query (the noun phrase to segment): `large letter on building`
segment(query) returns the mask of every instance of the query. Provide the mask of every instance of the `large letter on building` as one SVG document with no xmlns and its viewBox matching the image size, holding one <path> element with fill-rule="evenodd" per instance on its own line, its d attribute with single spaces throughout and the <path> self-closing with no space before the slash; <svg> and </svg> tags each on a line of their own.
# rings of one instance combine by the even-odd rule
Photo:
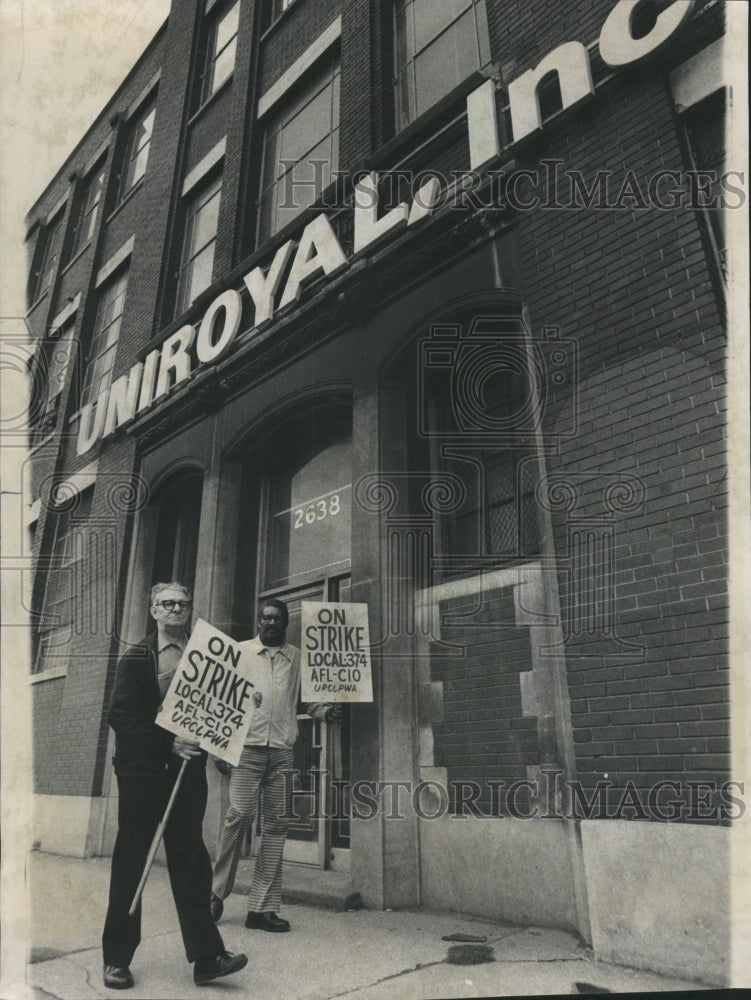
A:
<svg viewBox="0 0 751 1000">
<path fill-rule="evenodd" d="M 278 249 L 265 276 L 261 267 L 256 267 L 243 278 L 244 282 L 253 302 L 255 309 L 254 326 L 258 327 L 272 318 L 274 310 L 274 300 L 279 288 L 289 259 L 296 245 L 291 239 Z"/>
<path fill-rule="evenodd" d="M 208 308 L 200 326 L 196 346 L 196 353 L 198 360 L 202 363 L 208 363 L 216 361 L 232 344 L 238 332 L 242 315 L 242 305 L 239 293 L 231 289 L 216 297 Z M 222 331 L 218 339 L 214 341 L 214 330 L 217 323 L 217 317 L 222 312 L 224 317 L 224 323 Z"/>
<path fill-rule="evenodd" d="M 155 396 L 156 399 L 168 393 L 171 387 L 186 379 L 190 376 L 191 364 L 188 352 L 195 338 L 195 328 L 189 324 L 182 327 L 165 341 L 162 347 L 160 364 Z M 174 382 L 170 377 L 174 371 Z"/>
<path fill-rule="evenodd" d="M 103 437 L 107 437 L 118 427 L 133 419 L 135 415 L 143 368 L 143 364 L 139 362 L 132 366 L 128 375 L 124 375 L 113 382 L 110 388 L 109 400 L 103 433 Z"/>
<path fill-rule="evenodd" d="M 599 42 L 600 55 L 605 63 L 614 68 L 619 68 L 646 57 L 664 45 L 692 13 L 696 0 L 677 0 L 658 15 L 651 31 L 638 39 L 633 37 L 632 28 L 633 16 L 641 0 L 621 0 L 611 12 L 602 27 Z"/>
<path fill-rule="evenodd" d="M 141 384 L 141 389 L 138 404 L 138 411 L 139 413 L 150 406 L 153 400 L 154 389 L 156 378 L 158 362 L 161 354 L 160 350 L 154 350 L 148 354 L 144 362 L 144 366 Z"/>
<path fill-rule="evenodd" d="M 280 304 L 281 308 L 299 299 L 303 283 L 315 275 L 318 271 L 322 271 L 326 276 L 330 276 L 347 266 L 348 261 L 326 216 L 318 214 L 304 229 L 300 241 Z"/>
<path fill-rule="evenodd" d="M 495 91 L 493 80 L 487 80 L 469 95 L 466 100 L 470 155 L 470 170 L 477 170 L 500 154 Z"/>
<path fill-rule="evenodd" d="M 510 84 L 508 90 L 512 122 L 513 141 L 517 142 L 542 128 L 542 122 L 537 90 L 541 79 L 554 70 L 558 75 L 563 110 L 594 94 L 594 89 L 587 49 L 579 42 L 569 42 L 559 46 L 550 53 L 533 69 L 528 70 Z"/>
<path fill-rule="evenodd" d="M 367 175 L 355 185 L 354 200 L 354 252 L 358 253 L 367 246 L 376 242 L 388 235 L 394 230 L 406 225 L 408 216 L 408 205 L 403 201 L 380 219 L 378 219 L 378 174 L 372 173 Z"/>
<path fill-rule="evenodd" d="M 102 434 L 107 407 L 109 387 L 99 394 L 96 404 L 88 403 L 81 409 L 79 420 L 79 430 L 77 442 L 77 452 L 79 456 L 85 454 L 96 442 Z M 94 417 L 92 426 L 92 412 Z"/>
</svg>

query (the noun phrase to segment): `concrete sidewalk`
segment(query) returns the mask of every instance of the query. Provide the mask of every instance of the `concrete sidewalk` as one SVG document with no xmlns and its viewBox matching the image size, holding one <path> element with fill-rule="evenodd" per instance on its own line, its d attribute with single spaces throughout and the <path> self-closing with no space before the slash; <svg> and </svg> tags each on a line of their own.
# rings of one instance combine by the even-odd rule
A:
<svg viewBox="0 0 751 1000">
<path fill-rule="evenodd" d="M 250 965 L 240 973 L 203 988 L 193 986 L 191 967 L 186 963 L 165 868 L 154 867 L 144 897 L 143 940 L 132 965 L 136 987 L 121 994 L 103 988 L 100 943 L 109 880 L 109 859 L 85 860 L 35 853 L 29 857 L 28 880 L 32 910 L 32 948 L 27 973 L 30 997 L 66 1000 L 122 996 L 137 1000 L 171 1000 L 190 997 L 259 1000 L 327 1000 L 338 996 L 356 1000 L 418 1000 L 437 998 L 576 994 L 580 992 L 654 992 L 701 989 L 701 985 L 622 967 L 601 964 L 570 933 L 542 928 L 520 928 L 452 914 L 358 910 L 338 912 L 297 904 L 285 905 L 283 913 L 292 922 L 292 933 L 276 935 L 244 929 L 245 898 L 236 893 L 227 900 L 220 927 L 228 950 L 247 952 Z M 444 937 L 459 934 L 484 939 L 476 942 L 446 941 Z M 481 964 L 454 964 L 463 957 Z"/>
</svg>

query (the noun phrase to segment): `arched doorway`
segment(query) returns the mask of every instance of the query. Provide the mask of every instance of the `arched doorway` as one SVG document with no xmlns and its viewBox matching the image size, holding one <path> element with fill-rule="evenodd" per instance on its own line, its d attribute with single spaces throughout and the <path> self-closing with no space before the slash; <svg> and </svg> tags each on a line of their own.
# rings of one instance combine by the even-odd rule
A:
<svg viewBox="0 0 751 1000">
<path fill-rule="evenodd" d="M 244 464 L 241 510 L 245 529 L 239 544 L 249 557 L 255 547 L 255 588 L 248 587 L 248 566 L 239 574 L 235 601 L 243 604 L 236 617 L 251 624 L 257 599 L 273 596 L 286 601 L 290 615 L 287 640 L 299 647 L 301 605 L 303 601 L 349 601 L 351 572 L 352 434 L 350 403 L 332 402 L 310 403 L 270 431 L 261 434 Z M 347 868 L 349 863 L 349 809 L 345 787 L 349 778 L 350 740 L 349 711 L 340 726 L 311 720 L 300 703 L 298 715 L 299 735 L 295 748 L 296 783 L 293 808 L 296 818 L 290 827 L 284 859 L 322 867 Z"/>
<path fill-rule="evenodd" d="M 137 512 L 134 522 L 128 591 L 122 617 L 120 640 L 122 650 L 137 642 L 155 627 L 149 612 L 148 597 L 151 586 L 158 582 L 179 581 L 193 591 L 196 577 L 198 542 L 204 479 L 203 471 L 193 466 L 176 469 L 155 487 L 150 503 Z M 117 831 L 118 791 L 112 768 L 112 753 L 108 751 L 106 771 L 103 782 L 103 794 L 106 800 L 101 826 L 98 834 L 97 853 L 111 856 Z M 111 750 L 114 744 L 114 733 L 110 730 L 108 735 Z"/>
</svg>

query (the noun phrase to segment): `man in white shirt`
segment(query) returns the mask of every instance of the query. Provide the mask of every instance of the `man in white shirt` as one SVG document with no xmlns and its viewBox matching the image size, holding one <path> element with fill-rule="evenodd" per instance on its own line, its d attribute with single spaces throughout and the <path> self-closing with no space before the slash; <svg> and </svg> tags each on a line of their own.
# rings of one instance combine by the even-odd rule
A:
<svg viewBox="0 0 751 1000">
<path fill-rule="evenodd" d="M 289 617 L 286 605 L 280 600 L 270 598 L 262 601 L 259 611 L 259 635 L 240 646 L 253 664 L 254 710 L 239 765 L 231 770 L 229 802 L 214 868 L 211 903 L 213 918 L 219 920 L 223 910 L 223 900 L 231 893 L 246 834 L 255 818 L 260 798 L 262 806 L 261 836 L 249 896 L 245 927 L 273 932 L 290 931 L 289 922 L 276 914 L 281 905 L 282 856 L 290 818 L 294 743 L 297 737 L 297 706 L 300 689 L 300 650 L 285 641 Z M 337 720 L 341 711 L 339 706 L 316 704 L 305 708 L 315 719 Z"/>
</svg>

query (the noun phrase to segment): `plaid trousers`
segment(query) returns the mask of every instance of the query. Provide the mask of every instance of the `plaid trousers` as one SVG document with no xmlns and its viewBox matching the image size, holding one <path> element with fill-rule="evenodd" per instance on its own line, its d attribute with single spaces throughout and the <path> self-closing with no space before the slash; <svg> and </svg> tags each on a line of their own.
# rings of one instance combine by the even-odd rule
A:
<svg viewBox="0 0 751 1000">
<path fill-rule="evenodd" d="M 278 911 L 281 907 L 282 869 L 283 850 L 289 824 L 292 782 L 285 775 L 293 770 L 293 750 L 264 746 L 244 746 L 238 766 L 232 769 L 229 791 L 229 806 L 224 822 L 214 869 L 212 893 L 223 900 L 231 893 L 247 832 L 254 822 L 259 804 L 261 809 L 261 835 L 248 902 L 248 910 L 256 912 Z"/>
</svg>

